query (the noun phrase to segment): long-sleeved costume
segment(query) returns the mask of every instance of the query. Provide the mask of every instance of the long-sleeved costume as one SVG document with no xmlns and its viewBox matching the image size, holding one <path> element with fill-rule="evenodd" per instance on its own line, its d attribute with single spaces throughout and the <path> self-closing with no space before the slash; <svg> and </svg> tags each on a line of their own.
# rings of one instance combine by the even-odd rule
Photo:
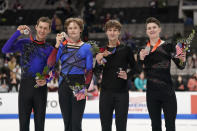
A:
<svg viewBox="0 0 197 131">
<path fill-rule="evenodd" d="M 175 131 L 175 122 L 177 111 L 177 104 L 176 100 L 175 91 L 173 87 L 173 85 L 170 73 L 171 59 L 173 60 L 179 69 L 183 69 L 185 67 L 185 63 L 181 64 L 179 59 L 174 57 L 175 49 L 174 45 L 169 43 L 164 42 L 164 43 L 159 46 L 154 52 L 150 52 L 150 54 L 145 57 L 144 61 L 140 61 L 142 64 L 143 62 L 145 66 L 145 70 L 147 78 L 147 95 L 146 93 L 147 99 L 147 105 L 150 117 L 151 117 L 152 125 L 152 131 L 161 131 L 161 110 L 162 108 L 164 113 L 166 126 L 166 131 Z"/>
<path fill-rule="evenodd" d="M 61 44 L 59 50 L 55 49 L 52 52 L 48 60 L 48 63 L 49 67 L 54 66 L 55 62 L 61 61 L 61 71 L 60 75 L 59 84 L 61 84 L 61 83 L 65 77 L 69 77 L 71 75 L 85 75 L 85 83 L 88 89 L 88 87 L 91 81 L 92 77 L 93 58 L 91 51 L 91 45 L 84 43 L 81 47 L 75 46 L 71 47 L 70 45 L 69 48 L 66 44 L 68 43 L 65 44 Z M 68 82 L 72 82 L 74 81 L 70 81 Z"/>
<path fill-rule="evenodd" d="M 35 130 L 38 131 L 44 131 L 44 125 L 46 108 L 47 96 L 47 87 L 46 85 L 42 87 L 36 88 L 34 88 L 35 84 L 36 84 L 35 77 L 37 72 L 43 73 L 42 72 L 44 68 L 47 64 L 47 60 L 53 48 L 52 46 L 47 43 L 41 42 L 40 41 L 41 44 L 36 43 L 34 39 L 33 41 L 29 38 L 16 40 L 21 35 L 20 31 L 16 31 L 12 36 L 6 43 L 2 49 L 3 54 L 4 53 L 19 52 L 21 53 L 21 62 L 22 74 L 20 87 L 19 94 L 19 115 L 20 127 L 20 131 L 29 131 L 29 127 L 30 115 L 32 111 L 32 107 L 34 109 L 35 121 Z"/>
<path fill-rule="evenodd" d="M 95 68 L 95 72 L 99 72 L 103 71 L 102 75 L 101 90 L 99 104 L 99 109 L 102 128 L 102 131 L 111 131 L 112 120 L 113 116 L 113 112 L 115 109 L 116 117 L 116 127 L 117 131 L 126 131 L 127 120 L 128 110 L 129 100 L 129 96 L 127 84 L 127 80 L 118 77 L 118 73 L 120 70 L 120 68 L 125 71 L 127 71 L 127 69 L 131 69 L 130 70 L 127 74 L 128 79 L 133 75 L 136 70 L 136 61 L 135 61 L 131 47 L 121 44 L 119 45 L 118 45 L 114 48 L 106 47 L 105 49 L 111 52 L 113 52 L 112 54 L 106 57 L 104 57 L 107 61 L 103 67 L 103 65 L 99 65 L 97 64 Z"/>
<path fill-rule="evenodd" d="M 79 46 L 73 46 L 65 44 L 61 44 L 58 50 L 54 49 L 49 58 L 48 63 L 49 66 L 53 66 L 55 63 L 54 61 L 58 62 L 60 59 L 61 65 L 61 70 L 59 82 L 59 90 L 58 90 L 60 106 L 64 121 L 65 129 L 65 131 L 81 131 L 81 124 L 86 101 L 85 99 L 78 101 L 77 101 L 75 95 L 74 97 L 73 90 L 69 87 L 72 85 L 73 87 L 77 83 L 81 85 L 85 85 L 88 89 L 88 87 L 91 81 L 92 76 L 93 58 L 91 50 L 91 45 L 84 43 L 83 45 Z"/>
<path fill-rule="evenodd" d="M 35 74 L 38 72 L 42 73 L 42 72 L 44 68 L 47 64 L 47 60 L 53 48 L 52 46 L 47 43 L 39 44 L 33 42 L 28 38 L 24 39 L 16 40 L 21 34 L 20 35 L 20 31 L 16 31 L 13 35 L 6 43 L 2 49 L 2 53 L 20 52 L 22 57 L 21 58 L 22 77 L 26 77 L 32 76 L 30 77 L 35 77 Z"/>
</svg>

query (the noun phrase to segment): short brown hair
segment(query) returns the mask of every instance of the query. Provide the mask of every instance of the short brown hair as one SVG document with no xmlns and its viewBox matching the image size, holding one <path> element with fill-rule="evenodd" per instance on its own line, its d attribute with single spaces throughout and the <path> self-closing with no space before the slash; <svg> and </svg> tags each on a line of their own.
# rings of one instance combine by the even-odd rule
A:
<svg viewBox="0 0 197 131">
<path fill-rule="evenodd" d="M 105 32 L 106 31 L 110 28 L 114 28 L 113 27 L 119 30 L 120 32 L 122 27 L 122 26 L 118 20 L 110 20 L 108 21 L 107 21 L 104 27 Z"/>
<path fill-rule="evenodd" d="M 64 25 L 65 30 L 67 30 L 67 28 L 71 22 L 75 22 L 80 28 L 83 32 L 84 26 L 84 21 L 80 18 L 69 18 L 65 20 Z"/>
<path fill-rule="evenodd" d="M 155 23 L 156 24 L 160 27 L 161 27 L 160 22 L 159 20 L 154 17 L 150 17 L 146 19 L 146 27 L 147 25 L 147 24 L 151 23 Z"/>
<path fill-rule="evenodd" d="M 37 20 L 37 24 L 38 26 L 40 22 L 45 22 L 49 24 L 49 29 L 51 29 L 51 25 L 52 25 L 51 19 L 50 19 L 47 17 L 41 17 Z"/>
</svg>

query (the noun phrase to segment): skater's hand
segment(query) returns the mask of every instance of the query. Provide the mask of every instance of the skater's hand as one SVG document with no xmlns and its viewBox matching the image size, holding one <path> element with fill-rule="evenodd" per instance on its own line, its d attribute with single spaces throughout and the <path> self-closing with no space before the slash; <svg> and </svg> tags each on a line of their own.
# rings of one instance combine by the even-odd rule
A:
<svg viewBox="0 0 197 131">
<path fill-rule="evenodd" d="M 18 26 L 17 30 L 19 30 L 21 34 L 24 34 L 24 30 L 26 29 L 30 31 L 30 28 L 26 25 L 21 25 L 19 26 Z"/>
<path fill-rule="evenodd" d="M 76 94 L 75 95 L 75 96 L 78 102 L 79 101 L 85 99 L 86 99 L 87 91 L 87 89 L 85 89 L 85 90 Z"/>
<path fill-rule="evenodd" d="M 186 52 L 182 52 L 178 57 L 182 62 L 185 62 L 186 60 Z"/>
<path fill-rule="evenodd" d="M 44 79 L 40 79 L 36 80 L 36 82 L 38 86 L 42 86 L 46 85 L 46 80 Z"/>
<path fill-rule="evenodd" d="M 56 43 L 55 47 L 58 48 L 59 48 L 61 42 L 62 43 L 63 42 L 63 38 L 62 34 L 58 33 L 56 37 Z"/>
<path fill-rule="evenodd" d="M 112 54 L 112 53 L 106 50 L 103 52 L 103 56 L 106 57 L 111 54 Z"/>
<path fill-rule="evenodd" d="M 102 64 L 102 60 L 104 56 L 103 57 L 103 53 L 98 53 L 96 56 L 96 60 L 98 64 Z"/>
<path fill-rule="evenodd" d="M 122 70 L 118 72 L 118 77 L 123 79 L 126 80 L 127 79 L 127 75 L 126 71 Z"/>
<path fill-rule="evenodd" d="M 112 54 L 112 53 L 106 50 L 102 53 L 98 53 L 96 56 L 96 60 L 98 64 L 105 64 L 103 60 L 103 58 L 111 54 Z"/>
<path fill-rule="evenodd" d="M 140 60 L 144 60 L 145 58 L 149 53 L 150 52 L 148 52 L 144 49 L 143 48 L 140 52 Z"/>
</svg>

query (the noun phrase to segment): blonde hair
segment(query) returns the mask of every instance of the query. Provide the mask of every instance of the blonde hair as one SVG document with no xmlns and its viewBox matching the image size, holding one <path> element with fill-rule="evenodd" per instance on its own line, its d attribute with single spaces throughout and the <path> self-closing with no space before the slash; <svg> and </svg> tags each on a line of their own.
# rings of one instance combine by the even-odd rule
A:
<svg viewBox="0 0 197 131">
<path fill-rule="evenodd" d="M 65 20 L 64 25 L 65 30 L 67 30 L 67 28 L 71 22 L 75 22 L 80 28 L 83 32 L 84 26 L 84 21 L 80 18 L 69 18 Z"/>
</svg>

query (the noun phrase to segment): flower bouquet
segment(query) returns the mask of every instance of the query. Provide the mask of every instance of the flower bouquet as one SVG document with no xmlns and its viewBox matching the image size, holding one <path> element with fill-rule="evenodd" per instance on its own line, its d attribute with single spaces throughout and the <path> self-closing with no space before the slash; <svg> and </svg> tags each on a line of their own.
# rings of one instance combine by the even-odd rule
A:
<svg viewBox="0 0 197 131">
<path fill-rule="evenodd" d="M 87 41 L 89 42 L 86 42 L 90 44 L 92 48 L 91 47 L 91 51 L 94 57 L 97 53 L 102 53 L 105 51 L 101 51 L 105 49 L 103 48 L 99 48 L 97 42 L 95 41 Z M 102 59 L 103 63 L 106 63 L 108 61 L 104 58 Z"/>
<path fill-rule="evenodd" d="M 79 83 L 75 83 L 75 85 L 70 85 L 69 87 L 73 92 L 74 96 L 75 95 L 79 93 L 85 94 L 86 96 L 86 86 L 84 85 L 80 85 Z"/>
<path fill-rule="evenodd" d="M 88 42 L 91 46 L 91 51 L 94 57 L 98 52 L 99 54 L 99 49 L 98 45 L 96 41 L 88 41 L 87 44 Z"/>
<path fill-rule="evenodd" d="M 184 38 L 177 40 L 176 51 L 176 56 L 178 56 L 183 52 L 187 52 L 185 51 L 190 52 L 190 49 L 189 51 L 190 44 L 193 39 L 195 34 L 195 30 L 192 30 L 192 32 L 189 36 L 188 38 Z"/>
<path fill-rule="evenodd" d="M 86 85 L 81 85 L 78 83 L 74 83 L 76 84 L 71 86 L 71 84 L 69 87 L 72 91 L 74 96 L 76 97 L 77 101 L 81 100 L 86 99 L 87 93 Z"/>
<path fill-rule="evenodd" d="M 36 74 L 35 80 L 36 79 L 37 80 L 46 80 L 46 83 L 50 82 L 53 78 L 54 76 L 54 72 L 49 70 L 48 66 L 45 66 L 41 75 L 38 71 Z M 40 86 L 37 84 L 33 87 L 37 88 Z"/>
<path fill-rule="evenodd" d="M 98 45 L 96 41 L 89 41 L 86 43 L 88 43 L 92 46 L 91 51 L 93 54 L 94 57 L 97 53 L 103 53 L 106 49 L 107 48 L 102 48 L 98 47 Z M 111 52 L 110 50 L 111 54 L 114 54 L 116 52 L 116 48 L 114 48 Z M 107 61 L 105 58 L 104 58 L 102 60 L 104 66 Z"/>
<path fill-rule="evenodd" d="M 177 40 L 176 51 L 176 55 L 175 56 L 176 58 L 181 55 L 181 54 L 186 52 L 190 52 L 189 47 L 190 47 L 190 43 L 191 43 L 195 35 L 195 30 L 192 30 L 192 34 L 191 32 L 189 36 L 187 37 L 189 38 L 184 38 Z M 181 60 L 180 62 L 181 66 L 183 63 Z"/>
</svg>

